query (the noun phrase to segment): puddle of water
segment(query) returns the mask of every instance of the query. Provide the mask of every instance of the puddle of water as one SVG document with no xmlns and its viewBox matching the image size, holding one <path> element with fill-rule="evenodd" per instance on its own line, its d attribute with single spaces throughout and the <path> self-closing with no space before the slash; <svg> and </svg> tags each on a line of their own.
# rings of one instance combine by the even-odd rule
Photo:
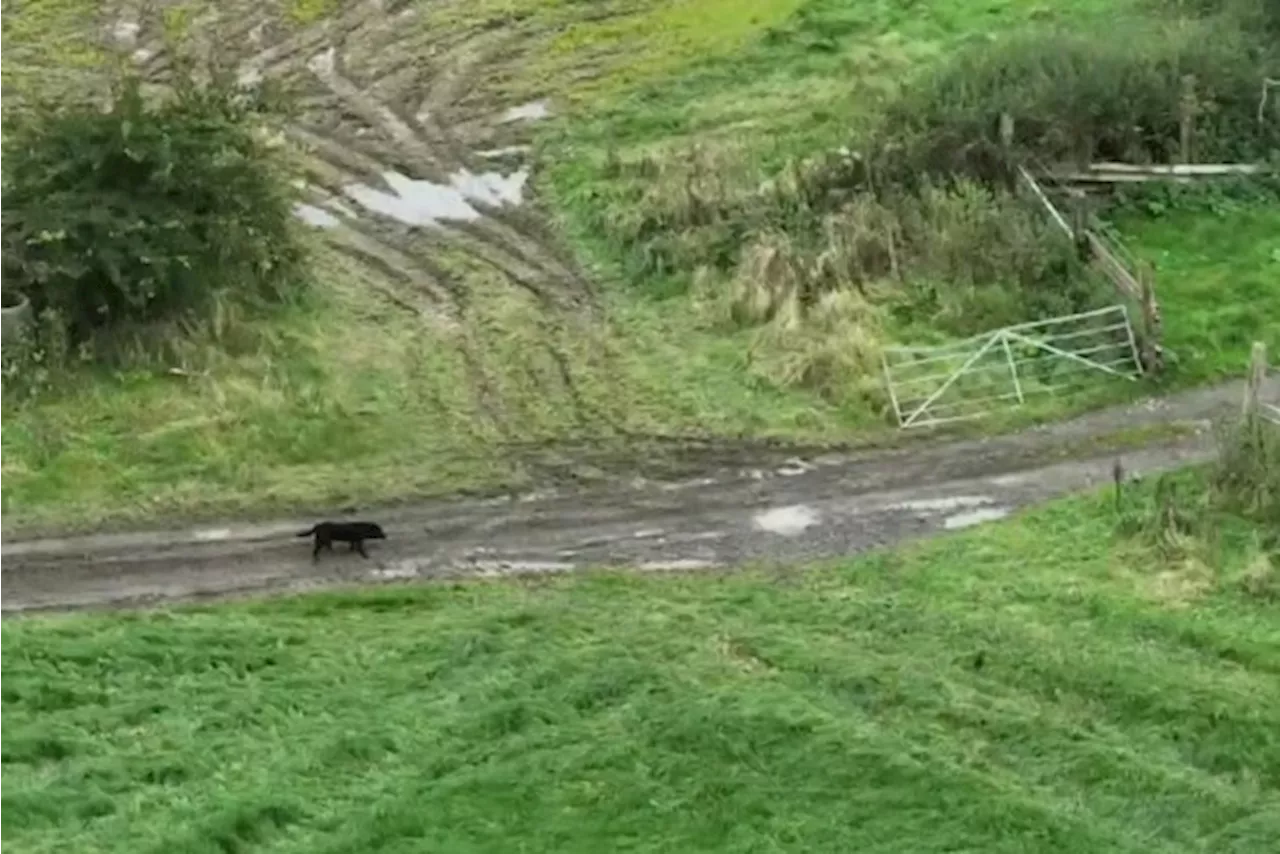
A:
<svg viewBox="0 0 1280 854">
<path fill-rule="evenodd" d="M 193 539 L 206 542 L 219 541 L 228 539 L 233 534 L 230 528 L 220 528 L 218 529 L 207 529 L 194 532 Z"/>
<path fill-rule="evenodd" d="M 573 563 L 554 561 L 516 561 L 477 561 L 471 564 L 475 574 L 481 577 L 499 577 L 512 574 L 554 573 L 572 571 L 575 567 Z"/>
<path fill-rule="evenodd" d="M 414 560 L 396 562 L 370 571 L 370 576 L 375 579 L 384 580 L 406 579 L 418 577 L 418 566 Z"/>
<path fill-rule="evenodd" d="M 797 476 L 811 471 L 815 468 L 812 464 L 798 458 L 792 458 L 785 461 L 782 466 L 775 470 L 776 474 L 786 477 Z"/>
<path fill-rule="evenodd" d="M 783 536 L 794 536 L 817 524 L 820 518 L 815 511 L 805 505 L 794 505 L 786 507 L 775 508 L 753 517 L 753 524 L 757 529 Z"/>
<path fill-rule="evenodd" d="M 944 527 L 949 530 L 964 528 L 992 521 L 996 521 L 1007 517 L 1011 511 L 1006 507 L 992 507 L 990 508 L 982 508 L 958 514 L 948 517 L 944 520 Z"/>
<path fill-rule="evenodd" d="M 295 215 L 309 225 L 322 228 L 333 228 L 340 225 L 340 220 L 330 212 L 315 206 L 303 203 L 297 203 L 294 208 Z"/>
<path fill-rule="evenodd" d="M 450 176 L 451 185 L 466 197 L 495 206 L 507 204 L 518 205 L 522 200 L 524 186 L 528 178 L 528 171 L 522 169 L 508 176 L 493 172 L 473 174 L 460 169 Z"/>
<path fill-rule="evenodd" d="M 985 496 L 954 496 L 941 498 L 912 500 L 891 505 L 889 509 L 930 512 L 931 511 L 946 511 L 979 506 L 993 503 L 992 498 Z"/>
<path fill-rule="evenodd" d="M 641 562 L 636 568 L 640 571 L 678 571 L 713 568 L 718 565 L 712 561 L 693 559 L 674 559 L 675 560 Z"/>
<path fill-rule="evenodd" d="M 382 177 L 392 192 L 386 192 L 356 182 L 343 188 L 345 194 L 365 208 L 409 225 L 428 226 L 442 220 L 475 221 L 481 216 L 469 201 L 479 201 L 495 206 L 520 203 L 528 174 L 527 170 L 522 169 L 508 176 L 493 172 L 475 174 L 460 170 L 452 174 L 448 185 L 412 179 L 395 172 L 385 172 Z"/>
<path fill-rule="evenodd" d="M 536 121 L 547 117 L 551 114 L 546 100 L 539 100 L 509 108 L 503 115 L 500 121 L 506 123 L 517 121 Z"/>
</svg>

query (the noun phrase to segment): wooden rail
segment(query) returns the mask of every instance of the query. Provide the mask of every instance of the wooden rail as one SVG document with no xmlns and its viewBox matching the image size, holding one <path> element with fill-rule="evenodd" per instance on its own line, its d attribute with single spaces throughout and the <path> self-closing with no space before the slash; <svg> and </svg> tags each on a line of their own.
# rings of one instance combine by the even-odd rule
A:
<svg viewBox="0 0 1280 854">
<path fill-rule="evenodd" d="M 1019 176 L 1052 221 L 1087 254 L 1088 258 L 1106 275 L 1122 298 L 1137 308 L 1141 319 L 1137 332 L 1141 364 L 1146 373 L 1158 373 L 1163 369 L 1162 326 L 1160 311 L 1149 269 L 1136 264 L 1133 270 L 1121 259 L 1106 236 L 1082 224 L 1072 225 L 1072 220 L 1062 214 L 1028 170 L 1019 165 L 1016 169 Z"/>
</svg>

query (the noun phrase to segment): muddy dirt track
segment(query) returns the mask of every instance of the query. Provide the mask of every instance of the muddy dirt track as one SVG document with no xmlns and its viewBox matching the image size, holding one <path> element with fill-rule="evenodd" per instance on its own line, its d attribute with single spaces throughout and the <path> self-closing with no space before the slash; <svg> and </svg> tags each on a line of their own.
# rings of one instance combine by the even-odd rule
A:
<svg viewBox="0 0 1280 854">
<path fill-rule="evenodd" d="M 369 561 L 339 549 L 312 563 L 309 542 L 293 536 L 316 520 L 290 519 L 264 524 L 4 542 L 2 553 L 2 605 L 4 614 L 75 608 L 144 606 L 166 602 L 383 582 L 564 572 L 593 567 L 624 567 L 642 571 L 696 570 L 762 561 L 791 562 L 853 554 L 892 543 L 1000 518 L 1018 508 L 1110 481 L 1115 452 L 1088 446 L 1124 428 L 1181 423 L 1199 427 L 1175 439 L 1120 455 L 1131 477 L 1213 458 L 1212 420 L 1237 410 L 1243 388 L 1235 383 L 1160 400 L 1152 400 L 1009 436 L 870 453 L 796 459 L 758 469 L 719 470 L 697 479 L 664 483 L 635 483 L 606 490 L 532 494 L 514 498 L 445 502 L 361 515 L 382 522 L 390 539 L 371 545 Z M 1280 378 L 1270 379 L 1264 398 L 1280 400 Z"/>
</svg>

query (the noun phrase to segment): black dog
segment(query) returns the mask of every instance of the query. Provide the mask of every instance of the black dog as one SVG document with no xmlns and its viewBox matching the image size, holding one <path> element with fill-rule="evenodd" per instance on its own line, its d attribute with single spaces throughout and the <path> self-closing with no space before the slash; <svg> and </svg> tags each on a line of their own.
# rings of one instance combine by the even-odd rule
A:
<svg viewBox="0 0 1280 854">
<path fill-rule="evenodd" d="M 357 551 L 362 557 L 369 558 L 363 547 L 363 541 L 371 539 L 386 539 L 386 535 L 378 524 L 367 522 L 321 522 L 310 529 L 299 533 L 298 537 L 314 536 L 313 561 L 317 560 L 321 549 L 326 548 L 332 551 L 334 541 L 349 542 L 352 551 Z"/>
</svg>

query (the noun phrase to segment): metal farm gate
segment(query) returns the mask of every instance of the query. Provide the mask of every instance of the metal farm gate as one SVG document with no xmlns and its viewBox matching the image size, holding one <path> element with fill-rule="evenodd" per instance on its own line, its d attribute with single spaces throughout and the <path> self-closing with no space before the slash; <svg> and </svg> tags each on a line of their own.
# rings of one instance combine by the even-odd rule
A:
<svg viewBox="0 0 1280 854">
<path fill-rule="evenodd" d="M 945 345 L 889 348 L 884 353 L 883 362 L 886 384 L 901 428 L 927 426 L 982 417 L 1002 407 L 1020 406 L 1032 396 L 1075 388 L 1092 378 L 1117 377 L 1133 381 L 1142 373 L 1139 353 L 1127 309 L 1121 304 L 1088 312 L 1015 325 Z"/>
</svg>

